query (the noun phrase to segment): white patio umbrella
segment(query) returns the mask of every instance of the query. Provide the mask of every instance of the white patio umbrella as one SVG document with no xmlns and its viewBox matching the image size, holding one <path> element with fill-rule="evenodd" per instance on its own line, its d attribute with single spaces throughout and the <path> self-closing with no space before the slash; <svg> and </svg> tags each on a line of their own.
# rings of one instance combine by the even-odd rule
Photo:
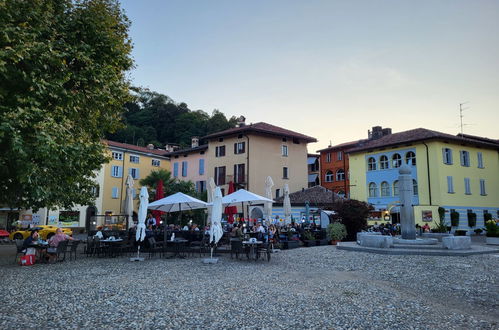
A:
<svg viewBox="0 0 499 330">
<path fill-rule="evenodd" d="M 274 182 L 270 176 L 268 176 L 265 181 L 265 190 L 266 196 L 268 199 L 272 199 L 272 187 L 274 186 Z M 264 206 L 264 212 L 268 226 L 272 223 L 272 203 L 270 202 L 266 202 Z"/>
<path fill-rule="evenodd" d="M 253 193 L 244 189 L 240 189 L 231 194 L 227 195 L 222 198 L 222 204 L 226 206 L 236 206 L 240 203 L 243 209 L 244 214 L 244 203 L 247 203 L 248 205 L 263 204 L 268 202 L 272 203 L 273 200 Z"/>
<path fill-rule="evenodd" d="M 223 234 L 221 223 L 222 213 L 222 195 L 220 187 L 216 187 L 214 196 L 213 200 L 212 213 L 212 219 L 210 229 L 210 243 L 217 244 Z"/>
<path fill-rule="evenodd" d="M 153 202 L 149 204 L 148 209 L 157 210 L 167 212 L 176 212 L 180 211 L 198 209 L 207 207 L 207 203 L 203 201 L 190 196 L 180 192 L 174 194 Z"/>
<path fill-rule="evenodd" d="M 290 223 L 291 221 L 291 204 L 289 196 L 289 188 L 288 184 L 285 184 L 284 188 L 284 192 L 283 209 L 284 214 L 286 221 L 286 223 Z"/>
<path fill-rule="evenodd" d="M 209 204 L 210 204 L 207 209 L 207 217 L 209 222 L 211 223 L 212 212 L 212 208 L 211 204 L 213 201 L 214 196 L 215 192 L 216 185 L 214 181 L 213 177 L 210 177 L 208 184 L 207 195 L 207 199 Z"/>
<path fill-rule="evenodd" d="M 132 193 L 134 182 L 133 178 L 130 173 L 127 177 L 126 182 L 126 196 L 124 206 L 124 212 L 127 216 L 128 228 L 129 229 L 132 227 L 133 223 L 133 197 Z"/>
<path fill-rule="evenodd" d="M 145 220 L 147 216 L 147 210 L 149 202 L 149 195 L 146 187 L 142 187 L 140 191 L 140 203 L 138 213 L 138 221 L 136 233 L 136 241 L 140 242 L 144 240 L 145 236 Z"/>
</svg>

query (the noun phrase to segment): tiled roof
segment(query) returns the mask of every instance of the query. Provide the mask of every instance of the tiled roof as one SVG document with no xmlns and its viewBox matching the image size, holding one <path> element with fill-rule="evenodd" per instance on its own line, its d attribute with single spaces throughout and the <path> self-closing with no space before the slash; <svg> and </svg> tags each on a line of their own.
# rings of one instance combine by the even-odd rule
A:
<svg viewBox="0 0 499 330">
<path fill-rule="evenodd" d="M 392 134 L 373 140 L 365 140 L 359 144 L 359 146 L 349 150 L 349 153 L 353 153 L 371 149 L 400 145 L 400 144 L 407 143 L 431 140 L 440 140 L 451 141 L 459 143 L 466 143 L 494 149 L 499 149 L 499 145 L 496 143 L 483 141 L 482 139 L 458 136 L 422 128 L 419 128 Z"/>
<path fill-rule="evenodd" d="M 203 139 L 208 139 L 225 136 L 246 133 L 259 133 L 299 139 L 308 142 L 318 142 L 315 138 L 299 133 L 276 126 L 267 123 L 261 122 L 251 124 L 240 127 L 231 128 L 226 130 L 214 133 L 203 137 Z"/>
<path fill-rule="evenodd" d="M 163 156 L 166 157 L 166 150 L 156 149 L 149 149 L 146 147 L 135 146 L 135 145 L 123 143 L 107 140 L 102 140 L 105 144 L 111 147 L 114 147 L 122 149 L 130 150 L 147 154 L 151 154 L 159 156 Z"/>
<path fill-rule="evenodd" d="M 460 133 L 456 135 L 461 138 L 462 137 L 470 139 L 477 140 L 481 141 L 495 144 L 499 144 L 499 140 L 490 139 L 485 137 L 481 137 L 467 134 L 462 134 Z"/>
<path fill-rule="evenodd" d="M 172 156 L 176 155 L 192 153 L 202 151 L 207 149 L 209 145 L 205 144 L 197 147 L 182 149 L 183 150 L 178 150 L 171 152 L 167 153 L 166 156 Z"/>
<path fill-rule="evenodd" d="M 324 205 L 333 203 L 332 191 L 325 188 L 321 186 L 315 186 L 310 188 L 295 192 L 289 194 L 291 204 L 304 204 L 309 201 L 310 206 L 317 205 Z M 282 204 L 284 197 L 282 196 L 275 199 L 275 203 Z M 335 193 L 335 200 L 343 199 L 339 195 Z"/>
<path fill-rule="evenodd" d="M 363 140 L 359 140 L 347 142 L 326 148 L 319 150 L 315 151 L 318 152 L 330 151 L 334 150 L 339 149 L 351 148 L 356 146 L 365 141 L 368 141 L 365 139 L 361 139 Z"/>
</svg>

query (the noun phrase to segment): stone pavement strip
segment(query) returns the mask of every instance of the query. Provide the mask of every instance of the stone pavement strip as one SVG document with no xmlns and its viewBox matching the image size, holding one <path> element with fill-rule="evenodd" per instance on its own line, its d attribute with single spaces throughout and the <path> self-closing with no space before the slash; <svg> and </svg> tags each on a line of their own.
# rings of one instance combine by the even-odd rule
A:
<svg viewBox="0 0 499 330">
<path fill-rule="evenodd" d="M 331 245 L 282 251 L 273 255 L 270 262 L 229 259 L 229 255 L 222 255 L 216 265 L 203 265 L 202 258 L 174 259 L 153 259 L 138 263 L 131 262 L 126 258 L 85 258 L 51 265 L 19 266 L 13 264 L 13 255 L 0 250 L 0 289 L 2 293 L 2 307 L 0 311 L 0 329 L 39 328 L 69 329 L 74 328 L 152 329 L 156 328 L 189 329 L 269 329 L 273 328 L 294 329 L 499 329 L 499 259 L 496 254 L 461 257 L 376 255 L 371 253 L 341 251 Z"/>
</svg>

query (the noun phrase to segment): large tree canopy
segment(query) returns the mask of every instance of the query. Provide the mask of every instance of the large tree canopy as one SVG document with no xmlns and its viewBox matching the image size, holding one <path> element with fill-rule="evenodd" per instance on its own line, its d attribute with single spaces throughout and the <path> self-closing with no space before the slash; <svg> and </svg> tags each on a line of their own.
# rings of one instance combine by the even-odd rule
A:
<svg viewBox="0 0 499 330">
<path fill-rule="evenodd" d="M 125 73 L 134 65 L 130 55 L 132 47 L 128 34 L 129 21 L 120 9 L 118 2 L 113 0 L 0 0 L 0 205 L 16 208 L 70 207 L 74 204 L 91 204 L 94 171 L 99 170 L 105 159 L 104 147 L 100 140 L 106 133 L 119 127 L 124 104 L 129 100 L 129 85 Z"/>
</svg>

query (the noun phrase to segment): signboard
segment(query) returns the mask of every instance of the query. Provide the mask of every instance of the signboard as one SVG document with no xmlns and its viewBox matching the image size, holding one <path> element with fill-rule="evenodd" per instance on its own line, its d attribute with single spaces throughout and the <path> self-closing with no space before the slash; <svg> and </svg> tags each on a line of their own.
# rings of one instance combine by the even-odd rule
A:
<svg viewBox="0 0 499 330">
<path fill-rule="evenodd" d="M 28 225 L 32 224 L 32 214 L 23 214 L 22 217 L 21 222 L 20 220 L 22 226 L 30 226 Z"/>
<path fill-rule="evenodd" d="M 429 222 L 433 221 L 432 212 L 431 210 L 422 210 L 422 220 L 425 222 Z"/>
<path fill-rule="evenodd" d="M 57 226 L 58 224 L 58 220 L 57 216 L 53 215 L 49 215 L 48 220 L 48 225 Z"/>
<path fill-rule="evenodd" d="M 79 227 L 79 218 L 80 212 L 78 211 L 61 211 L 59 214 L 59 226 L 62 227 Z"/>
</svg>

